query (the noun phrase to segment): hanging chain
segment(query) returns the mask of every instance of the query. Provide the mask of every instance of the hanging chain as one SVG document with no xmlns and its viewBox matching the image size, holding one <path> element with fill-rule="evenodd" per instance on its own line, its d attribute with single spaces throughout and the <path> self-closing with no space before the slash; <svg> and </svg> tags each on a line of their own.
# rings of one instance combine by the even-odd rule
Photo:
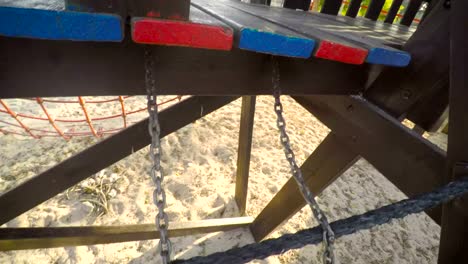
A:
<svg viewBox="0 0 468 264">
<path fill-rule="evenodd" d="M 318 221 L 323 231 L 323 241 L 325 246 L 324 259 L 324 263 L 329 264 L 335 263 L 334 250 L 333 252 L 335 236 L 333 231 L 330 226 L 326 217 L 320 208 L 314 197 L 314 195 L 307 186 L 303 177 L 302 172 L 298 166 L 295 159 L 295 155 L 291 147 L 289 138 L 286 131 L 286 123 L 283 114 L 283 108 L 280 99 L 281 92 L 280 85 L 280 78 L 278 62 L 275 57 L 272 57 L 273 71 L 272 79 L 273 87 L 273 92 L 275 100 L 274 109 L 277 116 L 277 126 L 280 132 L 280 139 L 283 146 L 286 158 L 289 163 L 292 174 L 297 183 L 302 194 L 305 200 L 310 207 L 316 220 Z"/>
<path fill-rule="evenodd" d="M 171 243 L 168 237 L 168 228 L 169 222 L 167 213 L 165 213 L 164 209 L 166 205 L 166 195 L 164 190 L 162 187 L 164 176 L 162 172 L 161 161 L 160 127 L 158 116 L 157 96 L 154 75 L 153 76 L 154 64 L 153 54 L 148 46 L 145 50 L 145 84 L 147 92 L 147 107 L 149 115 L 149 133 L 151 137 L 151 143 L 149 153 L 152 162 L 152 166 L 150 171 L 150 175 L 156 187 L 153 193 L 153 200 L 158 209 L 158 213 L 155 218 L 156 226 L 160 233 L 159 248 L 162 261 L 165 264 L 170 263 L 171 247 Z"/>
</svg>

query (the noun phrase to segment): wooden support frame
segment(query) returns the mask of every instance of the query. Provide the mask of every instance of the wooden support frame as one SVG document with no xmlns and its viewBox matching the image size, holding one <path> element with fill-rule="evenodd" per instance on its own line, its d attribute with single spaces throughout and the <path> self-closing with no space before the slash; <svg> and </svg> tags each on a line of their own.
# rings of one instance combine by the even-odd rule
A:
<svg viewBox="0 0 468 264">
<path fill-rule="evenodd" d="M 467 68 L 468 52 L 466 48 L 468 44 L 468 38 L 466 34 L 466 29 L 468 26 L 468 19 L 464 13 L 468 7 L 468 1 L 452 1 L 450 9 L 451 18 L 450 25 L 450 40 L 451 44 L 450 59 L 450 82 L 449 103 L 450 107 L 449 120 L 449 128 L 447 158 L 447 173 L 445 177 L 445 182 L 464 176 L 468 173 L 467 167 L 468 159 L 468 117 L 466 114 L 468 110 L 467 100 L 468 96 L 467 87 L 468 83 L 466 77 L 468 73 Z M 442 229 L 438 263 L 440 264 L 453 263 L 468 263 L 468 194 L 461 198 L 444 205 L 443 210 Z"/>
<path fill-rule="evenodd" d="M 294 97 L 294 99 L 333 130 L 317 148 L 301 167 L 307 183 L 313 192 L 317 195 L 327 186 L 358 160 L 361 155 L 365 158 L 407 195 L 412 195 L 432 190 L 442 184 L 441 176 L 445 167 L 445 154 L 440 150 L 381 110 L 362 99 L 356 98 L 333 96 L 312 96 L 307 98 L 303 97 Z M 256 240 L 261 240 L 271 232 L 279 225 L 288 219 L 305 205 L 302 197 L 298 192 L 294 179 L 290 179 L 257 217 L 252 225 L 251 230 Z M 440 208 L 427 212 L 436 222 L 440 222 L 441 213 Z M 387 159 L 392 156 L 392 160 Z"/>
<path fill-rule="evenodd" d="M 254 122 L 256 98 L 255 96 L 242 96 L 242 104 L 240 125 L 239 138 L 238 151 L 237 166 L 236 181 L 235 198 L 239 211 L 240 215 L 245 215 L 246 205 L 248 190 L 248 184 L 250 163 L 252 140 Z"/>
<path fill-rule="evenodd" d="M 150 143 L 150 138 L 148 132 L 148 118 L 108 138 L 64 161 L 42 173 L 32 178 L 0 196 L 0 225 L 5 223 L 43 202 L 62 192 L 95 173 L 133 153 L 146 146 Z M 237 97 L 190 97 L 173 106 L 161 111 L 159 118 L 161 126 L 161 138 L 233 101 Z M 25 196 L 24 193 L 33 193 L 36 195 Z M 101 157 L 99 160 L 94 157 Z"/>
<path fill-rule="evenodd" d="M 154 224 L 141 224 L 139 225 L 109 226 L 64 227 L 44 228 L 0 228 L 0 251 L 46 248 L 76 246 L 115 243 L 154 239 L 158 239 L 160 235 Z M 170 237 L 177 237 L 198 234 L 232 230 L 232 229 L 248 227 L 254 219 L 250 217 L 236 217 L 234 218 L 213 219 L 197 221 L 170 223 L 168 231 Z"/>
</svg>

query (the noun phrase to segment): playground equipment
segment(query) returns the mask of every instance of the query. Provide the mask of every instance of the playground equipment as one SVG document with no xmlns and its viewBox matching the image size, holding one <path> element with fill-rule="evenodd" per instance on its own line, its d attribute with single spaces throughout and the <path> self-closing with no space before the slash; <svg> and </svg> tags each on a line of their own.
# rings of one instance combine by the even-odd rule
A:
<svg viewBox="0 0 468 264">
<path fill-rule="evenodd" d="M 467 189 L 466 181 L 468 154 L 468 131 L 466 75 L 468 18 L 462 12 L 468 8 L 468 1 L 431 0 L 418 27 L 409 27 L 423 0 L 412 0 L 399 25 L 392 24 L 401 1 L 394 1 L 384 23 L 376 21 L 385 0 L 372 0 L 364 18 L 355 18 L 361 1 L 352 0 L 346 16 L 337 16 L 341 0 L 326 0 L 320 14 L 242 3 L 234 0 L 106 1 L 69 0 L 42 3 L 37 9 L 8 1 L 0 9 L 0 98 L 35 98 L 65 96 L 95 96 L 148 95 L 149 118 L 123 130 L 27 181 L 0 196 L 0 225 L 8 221 L 99 171 L 151 143 L 151 155 L 154 161 L 152 175 L 157 187 L 154 197 L 159 210 L 156 230 L 154 225 L 106 227 L 23 228 L 0 228 L 0 250 L 83 245 L 160 238 L 163 259 L 170 261 L 170 237 L 248 226 L 257 241 L 261 240 L 308 202 L 322 226 L 317 228 L 223 253 L 192 259 L 194 263 L 243 262 L 323 240 L 327 246 L 326 263 L 333 263 L 333 240 L 339 236 L 423 210 L 442 226 L 439 263 L 468 263 L 468 218 L 466 197 L 459 198 Z M 203 221 L 199 223 L 169 223 L 164 211 L 164 191 L 158 163 L 160 138 L 243 96 L 235 198 L 241 213 L 245 212 L 255 96 L 274 94 L 281 138 L 293 176 L 254 220 L 248 217 Z M 406 194 L 413 198 L 365 214 L 329 224 L 313 198 L 360 157 L 364 157 Z M 288 143 L 279 94 L 290 96 L 333 130 L 299 169 Z M 420 136 L 419 131 L 434 129 L 450 104 L 448 153 L 444 153 Z M 157 95 L 193 95 L 158 114 Z M 300 1 L 286 0 L 285 6 L 295 9 L 311 5 Z M 418 128 L 415 132 L 399 123 L 405 117 L 414 122 Z M 445 201 L 445 206 L 433 207 Z"/>
</svg>

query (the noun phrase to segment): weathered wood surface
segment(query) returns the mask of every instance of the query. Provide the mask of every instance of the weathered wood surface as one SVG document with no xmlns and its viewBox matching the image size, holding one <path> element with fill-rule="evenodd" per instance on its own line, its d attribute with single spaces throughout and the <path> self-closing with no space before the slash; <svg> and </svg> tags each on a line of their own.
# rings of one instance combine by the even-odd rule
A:
<svg viewBox="0 0 468 264">
<path fill-rule="evenodd" d="M 468 53 L 467 49 L 468 43 L 468 37 L 466 29 L 468 28 L 468 18 L 465 11 L 468 10 L 468 1 L 457 1 L 451 1 L 450 16 L 450 41 L 451 45 L 450 56 L 450 63 L 449 126 L 447 157 L 447 173 L 444 180 L 448 182 L 460 177 L 466 177 L 468 173 L 467 167 L 468 161 L 468 92 L 467 88 L 468 84 L 467 78 L 468 72 Z M 439 250 L 439 264 L 455 263 L 468 263 L 468 194 L 463 197 L 455 200 L 444 205 L 443 212 L 441 238 Z"/>
<path fill-rule="evenodd" d="M 133 17 L 149 17 L 166 19 L 175 20 L 183 20 L 187 21 L 189 19 L 190 11 L 190 0 L 150 0 L 152 1 L 144 0 L 132 0 L 126 2 L 128 6 L 128 14 Z"/>
<path fill-rule="evenodd" d="M 393 22 L 395 18 L 398 13 L 400 7 L 403 1 L 404 0 L 393 0 L 392 4 L 387 14 L 384 22 L 386 23 L 393 24 Z"/>
<path fill-rule="evenodd" d="M 32 249 L 77 246 L 114 243 L 155 239 L 159 238 L 161 235 L 154 224 L 141 224 L 139 225 L 109 226 L 62 227 L 30 228 L 0 228 L 0 251 Z M 168 233 L 170 237 L 186 236 L 214 232 L 227 231 L 238 228 L 248 227 L 254 219 L 250 217 L 237 217 L 233 218 L 214 219 L 186 222 L 178 222 L 170 223 Z"/>
<path fill-rule="evenodd" d="M 146 119 L 112 136 L 101 141 L 95 145 L 65 160 L 51 168 L 8 191 L 0 196 L 0 225 L 5 223 L 45 201 L 64 191 L 95 173 L 103 169 L 146 146 L 150 143 L 150 137 L 148 133 L 148 119 Z M 192 97 L 164 110 L 160 114 L 159 118 L 161 126 L 161 138 L 206 115 L 236 99 L 236 97 Z"/>
<path fill-rule="evenodd" d="M 12 1 L 0 0 L 0 36 L 13 37 L 59 40 L 87 41 L 108 42 L 120 42 L 124 36 L 123 25 L 121 17 L 115 14 L 89 13 L 69 11 L 65 9 L 65 3 L 63 0 L 59 1 Z"/>
<path fill-rule="evenodd" d="M 373 38 L 368 37 L 360 32 L 361 28 L 350 25 L 347 27 L 330 19 L 325 19 L 308 12 L 300 12 L 279 8 L 273 8 L 257 5 L 250 5 L 228 0 L 223 2 L 234 7 L 295 31 L 316 40 L 318 46 L 313 56 L 348 63 L 359 64 L 365 61 L 369 63 L 390 65 L 395 66 L 405 66 L 409 63 L 410 55 L 405 52 L 386 46 L 385 43 Z"/>
<path fill-rule="evenodd" d="M 380 14 L 384 4 L 385 4 L 385 0 L 371 0 L 366 13 L 365 16 L 365 17 L 374 21 L 376 21 L 378 18 Z"/>
<path fill-rule="evenodd" d="M 331 15 L 338 15 L 342 2 L 342 0 L 325 0 L 321 9 L 320 12 L 323 13 Z"/>
<path fill-rule="evenodd" d="M 145 95 L 144 68 L 144 46 L 130 42 L 120 43 L 102 43 L 98 45 L 94 43 L 61 42 L 8 38 L 0 38 L 0 86 L 9 88 L 0 90 L 0 98 L 107 95 Z M 185 94 L 192 95 L 271 95 L 271 66 L 267 63 L 269 59 L 267 55 L 234 49 L 230 52 L 157 46 L 152 47 L 157 60 L 157 68 L 155 72 L 159 95 Z M 363 89 L 367 76 L 363 66 L 348 65 L 324 60 L 302 60 L 283 58 L 278 61 L 282 70 L 282 89 L 285 94 L 356 94 Z M 303 83 L 314 83 L 314 86 L 307 86 Z M 28 71 L 24 71 L 24 65 L 28 65 Z"/>
<path fill-rule="evenodd" d="M 253 131 L 255 111 L 256 97 L 254 96 L 242 96 L 242 104 L 240 125 L 237 163 L 235 198 L 241 216 L 245 214 L 248 190 L 249 173 Z"/>
<path fill-rule="evenodd" d="M 267 21 L 252 15 L 235 9 L 227 5 L 223 2 L 216 2 L 201 0 L 193 0 L 192 5 L 198 8 L 221 20 L 232 27 L 235 32 L 235 45 L 240 49 L 276 55 L 293 57 L 306 58 L 310 57 L 315 45 L 315 41 L 286 28 Z"/>
<path fill-rule="evenodd" d="M 402 19 L 400 23 L 403 25 L 408 26 L 409 26 L 412 24 L 415 17 L 420 8 L 423 1 L 424 0 L 411 0 L 409 2 Z"/>
<path fill-rule="evenodd" d="M 356 17 L 360 8 L 362 0 L 351 0 L 346 13 L 346 16 L 354 18 Z"/>
<path fill-rule="evenodd" d="M 219 20 L 192 6 L 190 9 L 190 17 L 189 21 L 179 21 L 164 19 L 142 18 L 141 17 L 133 18 L 131 23 L 132 39 L 135 43 L 175 46 L 182 46 L 194 48 L 200 48 L 218 50 L 231 50 L 233 42 L 233 31 L 230 27 Z"/>
</svg>

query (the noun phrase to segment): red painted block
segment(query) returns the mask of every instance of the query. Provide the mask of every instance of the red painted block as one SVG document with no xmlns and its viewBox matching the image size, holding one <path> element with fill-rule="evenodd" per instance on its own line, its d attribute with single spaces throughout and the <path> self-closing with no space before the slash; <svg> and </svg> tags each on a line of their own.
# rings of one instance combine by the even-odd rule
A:
<svg viewBox="0 0 468 264">
<path fill-rule="evenodd" d="M 319 46 L 315 54 L 315 57 L 347 63 L 352 64 L 363 64 L 367 56 L 368 52 L 367 50 L 348 46 L 341 44 L 328 41 L 322 41 Z"/>
<path fill-rule="evenodd" d="M 233 32 L 230 28 L 221 26 L 202 24 L 191 22 L 164 20 L 143 18 L 132 21 L 132 38 L 136 43 L 165 45 L 172 46 L 180 46 L 218 50 L 229 50 L 232 48 L 233 38 Z"/>
</svg>

